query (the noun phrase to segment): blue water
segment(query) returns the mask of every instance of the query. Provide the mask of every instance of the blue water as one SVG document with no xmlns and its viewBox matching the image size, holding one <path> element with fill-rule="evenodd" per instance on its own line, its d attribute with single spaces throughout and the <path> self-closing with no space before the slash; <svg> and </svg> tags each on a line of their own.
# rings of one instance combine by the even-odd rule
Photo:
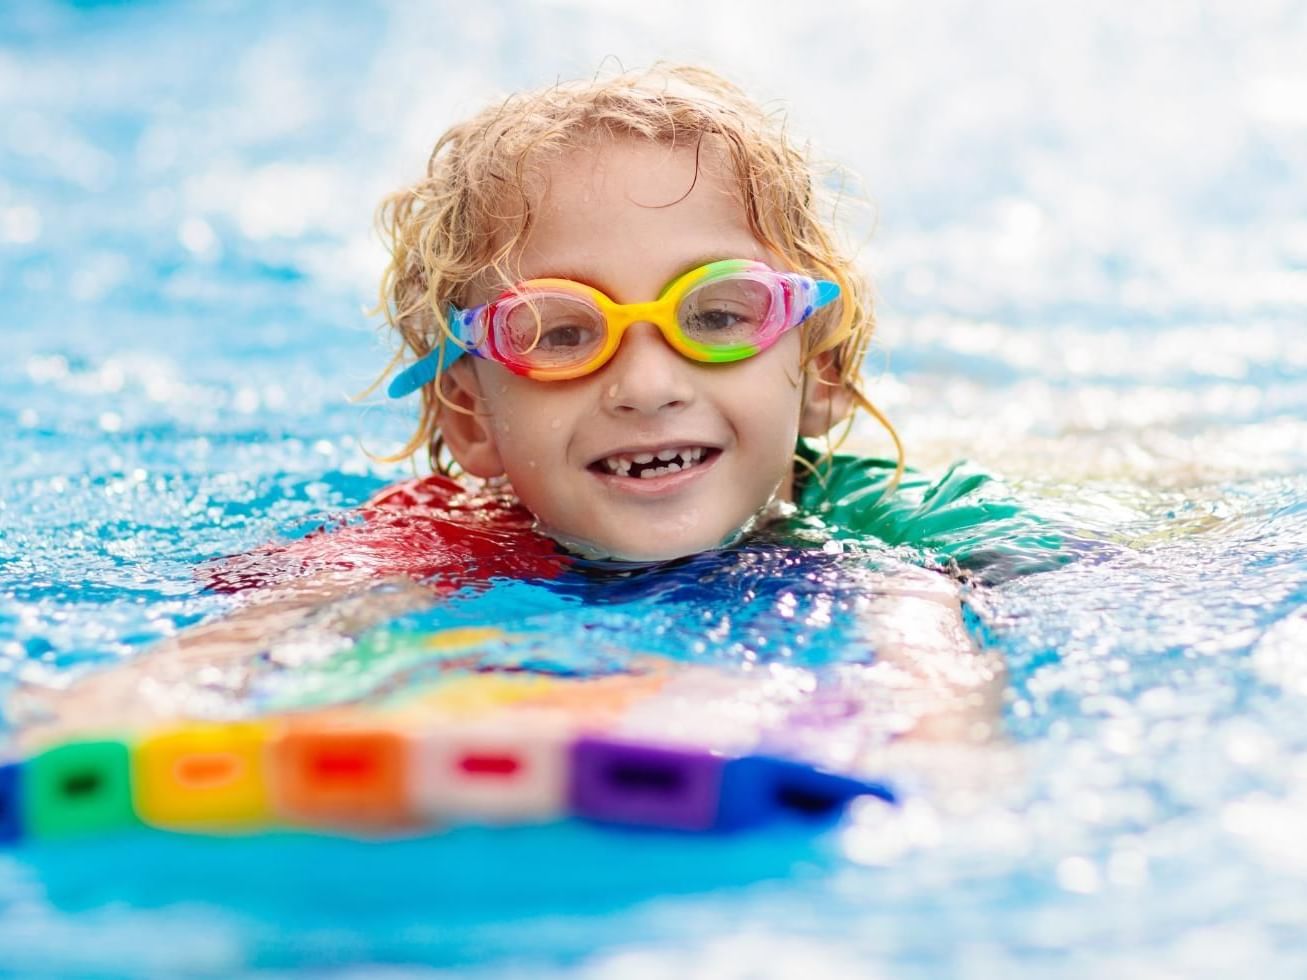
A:
<svg viewBox="0 0 1307 980">
<path fill-rule="evenodd" d="M 0 970 L 19 975 L 410 975 L 803 977 L 1300 977 L 1307 969 L 1307 509 L 1307 74 L 1307 7 L 1286 0 L 1073 11 L 1025 0 L 996 4 L 835 3 L 801 24 L 786 4 L 630 8 L 589 1 L 284 6 L 213 0 L 202 4 L 13 2 L 0 15 L 0 310 L 0 688 L 62 685 L 231 606 L 195 584 L 195 563 L 302 531 L 408 472 L 372 460 L 408 435 L 404 407 L 354 401 L 389 353 L 367 315 L 382 258 L 368 231 L 373 202 L 418 171 L 439 129 L 495 93 L 593 71 L 606 55 L 637 65 L 659 56 L 705 60 L 791 108 L 795 128 L 862 177 L 875 209 L 848 213 L 879 291 L 881 337 L 867 364 L 877 399 L 901 427 L 914 464 L 930 470 L 965 455 L 1001 475 L 1038 510 L 1112 544 L 1108 557 L 1014 580 L 971 597 L 983 634 L 1008 660 L 1004 721 L 1011 748 L 959 759 L 931 753 L 901 767 L 910 802 L 898 813 L 860 809 L 831 834 L 772 834 L 721 841 L 619 835 L 571 825 L 374 846 L 303 838 L 208 842 L 149 835 L 0 854 Z M 581 613 L 540 589 L 533 597 L 483 594 L 449 607 L 449 618 L 513 610 L 548 637 L 596 626 L 605 647 L 671 645 L 686 627 L 651 595 Z M 763 590 L 749 616 L 690 654 L 720 665 L 758 655 L 780 598 Z M 760 659 L 809 663 L 843 648 L 803 649 L 797 629 Z M 852 436 L 869 453 L 888 449 L 870 424 Z M 831 602 L 858 602 L 830 580 Z"/>
</svg>

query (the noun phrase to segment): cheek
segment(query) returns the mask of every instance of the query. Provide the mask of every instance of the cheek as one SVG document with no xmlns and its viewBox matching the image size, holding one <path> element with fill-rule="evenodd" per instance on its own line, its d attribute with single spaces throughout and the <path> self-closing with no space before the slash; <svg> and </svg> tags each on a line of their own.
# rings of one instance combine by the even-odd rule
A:
<svg viewBox="0 0 1307 980">
<path fill-rule="evenodd" d="M 799 366 L 798 346 L 797 338 L 789 344 L 782 344 L 741 365 L 744 370 L 732 373 L 720 393 L 729 398 L 734 414 L 750 429 L 771 432 L 775 438 L 797 426 L 802 400 L 801 372 Z M 793 450 L 793 445 L 784 447 L 787 452 Z"/>
<path fill-rule="evenodd" d="M 489 416 L 488 422 L 511 478 L 513 470 L 542 467 L 547 459 L 557 459 L 559 453 L 564 452 L 578 420 L 578 400 L 574 392 L 564 390 L 560 385 L 535 382 L 503 372 L 503 377 L 489 377 L 489 386 L 484 389 L 484 407 Z"/>
<path fill-rule="evenodd" d="M 789 499 L 793 457 L 799 436 L 802 393 L 800 378 L 798 346 L 795 342 L 792 351 L 782 352 L 787 355 L 765 360 L 758 371 L 741 378 L 733 400 L 737 428 L 748 451 L 742 460 L 760 486 L 771 492 L 779 480 L 782 499 Z M 762 360 L 777 351 L 773 349 L 756 360 Z"/>
</svg>

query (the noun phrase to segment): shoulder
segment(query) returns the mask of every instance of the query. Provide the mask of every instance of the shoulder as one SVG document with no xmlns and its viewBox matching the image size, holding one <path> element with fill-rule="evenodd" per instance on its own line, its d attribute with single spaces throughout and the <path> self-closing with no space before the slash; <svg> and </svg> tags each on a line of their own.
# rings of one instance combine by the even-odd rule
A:
<svg viewBox="0 0 1307 980">
<path fill-rule="evenodd" d="M 371 524 L 407 524 L 418 526 L 433 522 L 443 525 L 452 533 L 461 534 L 491 531 L 528 532 L 536 526 L 534 517 L 509 489 L 492 486 L 467 487 L 446 476 L 433 474 L 392 485 L 378 492 L 360 508 L 360 515 Z"/>
<path fill-rule="evenodd" d="M 906 467 L 896 487 L 894 480 L 898 465 L 892 460 L 876 457 L 822 453 L 808 441 L 800 441 L 797 454 L 803 465 L 796 483 L 795 502 L 804 511 L 833 518 L 839 523 L 848 518 L 866 518 L 872 515 L 881 515 L 920 498 L 930 490 L 929 481 L 915 470 Z"/>
<path fill-rule="evenodd" d="M 467 493 L 466 489 L 454 480 L 439 474 L 434 474 L 423 477 L 419 477 L 391 485 L 377 492 L 364 504 L 365 508 L 403 509 L 436 505 Z"/>
<path fill-rule="evenodd" d="M 273 586 L 310 574 L 327 572 L 365 579 L 400 576 L 423 580 L 435 587 L 499 575 L 515 577 L 551 577 L 559 572 L 556 548 L 550 540 L 534 532 L 532 515 L 509 493 L 490 489 L 467 488 L 444 476 L 434 475 L 401 482 L 382 489 L 358 508 L 325 523 L 301 538 L 271 541 L 243 554 L 218 559 L 201 567 L 200 575 L 210 589 L 231 592 Z"/>
<path fill-rule="evenodd" d="M 974 571 L 1030 571 L 1061 564 L 1064 536 L 1051 522 L 1041 517 L 1000 479 L 967 461 L 958 461 L 934 477 L 908 468 L 896 488 L 892 486 L 896 464 L 889 460 L 838 454 L 822 458 L 807 447 L 809 462 L 816 470 L 805 478 L 796 499 L 800 507 L 822 518 L 832 533 L 841 536 L 869 536 L 891 546 L 909 546 L 933 561 L 952 562 Z"/>
</svg>

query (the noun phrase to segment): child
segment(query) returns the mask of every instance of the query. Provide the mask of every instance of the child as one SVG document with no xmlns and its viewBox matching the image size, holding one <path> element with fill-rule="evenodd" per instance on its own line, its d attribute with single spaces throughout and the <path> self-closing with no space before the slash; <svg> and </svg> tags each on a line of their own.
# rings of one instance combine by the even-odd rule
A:
<svg viewBox="0 0 1307 980">
<path fill-rule="evenodd" d="M 207 676 L 203 693 L 241 696 L 254 669 L 253 647 L 273 661 L 360 631 L 476 578 L 551 577 L 598 562 L 663 562 L 721 548 L 782 519 L 789 531 L 913 546 L 925 563 L 974 571 L 1027 565 L 1051 544 L 1019 509 L 987 497 L 982 477 L 956 469 L 932 487 L 894 463 L 830 455 L 819 442 L 860 407 L 896 434 L 859 387 L 859 372 L 874 326 L 865 284 L 820 217 L 821 189 L 779 122 L 725 81 L 703 69 L 666 67 L 512 97 L 449 129 L 436 145 L 423 180 L 385 201 L 381 220 L 392 251 L 382 290 L 382 310 L 413 361 L 389 382 L 390 395 L 420 394 L 419 426 L 401 456 L 425 448 L 437 473 L 379 494 L 350 525 L 218 563 L 207 571 L 210 586 L 258 597 L 233 617 L 183 634 L 132 665 L 44 703 L 48 731 L 88 715 L 165 718 L 196 702 L 196 677 Z M 918 694 L 915 733 L 956 737 L 989 733 L 1002 666 L 975 651 L 962 622 L 957 586 L 941 574 L 875 578 L 878 603 L 864 623 L 879 662 Z M 489 482 L 472 491 L 450 478 L 459 473 Z"/>
<path fill-rule="evenodd" d="M 984 480 L 955 470 L 930 493 L 931 505 L 892 494 L 903 474 L 899 437 L 860 389 L 859 375 L 874 325 L 862 278 L 824 225 L 812 171 L 774 120 L 732 86 L 703 69 L 667 68 L 514 97 L 449 130 L 435 146 L 425 179 L 385 202 L 382 223 L 393 250 L 382 288 L 382 307 L 406 349 L 418 359 L 388 386 L 392 397 L 421 391 L 420 425 L 401 456 L 426 448 L 433 468 L 502 482 L 535 519 L 536 528 L 572 553 L 635 560 L 669 559 L 719 547 L 799 500 L 810 513 L 838 501 L 843 519 L 891 544 L 914 543 L 970 566 L 984 565 L 981 538 L 1039 550 L 1044 543 L 1015 508 L 976 500 L 955 506 Z M 807 444 L 847 419 L 856 405 L 885 425 L 900 452 L 897 464 L 824 456 Z"/>
</svg>

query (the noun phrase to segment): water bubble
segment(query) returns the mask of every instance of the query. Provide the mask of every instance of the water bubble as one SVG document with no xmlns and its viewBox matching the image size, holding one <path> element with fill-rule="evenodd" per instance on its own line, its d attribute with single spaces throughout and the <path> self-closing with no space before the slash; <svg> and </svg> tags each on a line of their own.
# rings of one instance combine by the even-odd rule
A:
<svg viewBox="0 0 1307 980">
<path fill-rule="evenodd" d="M 121 363 L 116 360 L 108 360 L 100 369 L 97 374 L 97 380 L 100 390 L 110 393 L 122 391 L 126 378 L 126 372 Z"/>
<path fill-rule="evenodd" d="M 235 410 L 244 414 L 252 414 L 258 410 L 260 405 L 259 393 L 255 389 L 248 387 L 242 387 L 237 392 L 232 401 L 232 406 Z"/>
<path fill-rule="evenodd" d="M 42 221 L 39 211 L 33 207 L 24 205 L 7 209 L 0 213 L 0 238 L 14 245 L 28 244 L 37 240 L 40 236 L 42 229 Z"/>
<path fill-rule="evenodd" d="M 200 258 L 213 258 L 220 252 L 219 241 L 214 231 L 208 222 L 199 217 L 189 217 L 179 225 L 177 234 L 179 242 L 190 252 Z"/>
<path fill-rule="evenodd" d="M 1067 891 L 1080 894 L 1090 894 L 1100 889 L 1101 881 L 1099 871 L 1092 861 L 1083 857 L 1068 857 L 1059 862 L 1056 869 L 1056 876 L 1059 886 Z"/>
<path fill-rule="evenodd" d="M 36 383 L 50 382 L 60 380 L 68 376 L 70 370 L 67 358 L 62 355 L 37 355 L 27 359 L 26 370 L 29 378 Z"/>
</svg>

